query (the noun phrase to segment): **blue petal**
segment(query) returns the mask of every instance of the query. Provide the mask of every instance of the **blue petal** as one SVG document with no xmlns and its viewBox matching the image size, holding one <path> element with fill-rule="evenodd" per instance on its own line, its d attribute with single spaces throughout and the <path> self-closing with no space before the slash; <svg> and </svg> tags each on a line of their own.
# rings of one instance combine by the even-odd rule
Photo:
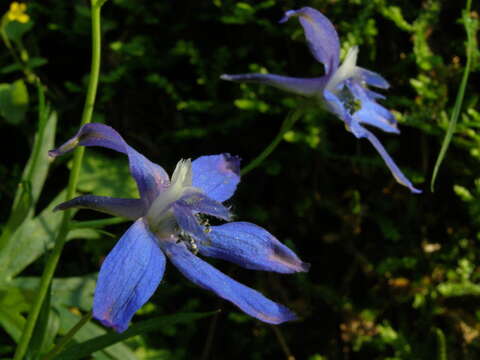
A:
<svg viewBox="0 0 480 360">
<path fill-rule="evenodd" d="M 379 105 L 372 102 L 367 102 L 362 105 L 361 109 L 354 113 L 353 118 L 357 121 L 361 123 L 366 124 L 377 127 L 385 132 L 399 134 L 400 132 L 396 125 L 396 123 L 392 124 L 383 116 L 381 115 L 384 110 L 388 111 Z"/>
<path fill-rule="evenodd" d="M 81 208 L 90 209 L 106 213 L 111 215 L 123 217 L 133 220 L 137 219 L 145 214 L 146 210 L 144 203 L 139 199 L 128 199 L 99 196 L 89 195 L 84 195 L 62 203 L 55 207 L 54 211 L 59 210 L 66 210 L 72 208 Z"/>
<path fill-rule="evenodd" d="M 328 110 L 336 115 L 344 122 L 347 129 L 349 129 L 353 120 L 351 116 L 348 112 L 346 108 L 339 98 L 335 94 L 325 89 L 323 94 L 325 100 L 325 104 Z"/>
<path fill-rule="evenodd" d="M 106 326 L 114 328 L 118 333 L 126 330 L 130 321 L 134 314 L 152 295 L 158 286 L 163 276 L 165 267 L 165 258 L 157 243 L 157 239 L 149 230 L 142 217 L 136 221 L 126 232 L 106 258 L 101 267 L 94 296 L 93 311 L 93 316 Z"/>
<path fill-rule="evenodd" d="M 396 120 L 392 113 L 380 105 L 376 103 L 366 91 L 366 89 L 355 81 L 347 81 L 346 84 L 351 93 L 361 104 L 361 109 L 352 114 L 354 119 L 360 122 L 374 126 L 386 132 L 393 133 L 399 133 Z"/>
<path fill-rule="evenodd" d="M 221 297 L 231 302 L 237 306 L 243 311 L 249 315 L 267 323 L 277 324 L 297 318 L 289 309 L 268 299 L 258 292 L 232 279 L 188 251 L 183 243 L 176 244 L 168 242 L 163 242 L 162 245 L 167 255 L 171 261 L 179 270 L 185 276 L 192 282 L 205 289 L 212 291 Z"/>
<path fill-rule="evenodd" d="M 268 232 L 264 229 L 254 224 L 246 222 L 234 222 L 216 226 L 211 226 L 208 235 L 208 241 L 199 243 L 199 250 L 202 255 L 223 259 L 232 262 L 249 269 L 272 271 L 283 273 L 305 272 L 309 270 L 309 265 L 301 261 L 294 252 L 284 245 Z"/>
<path fill-rule="evenodd" d="M 78 145 L 85 146 L 97 146 L 104 147 L 118 151 L 127 155 L 129 159 L 130 170 L 137 183 L 142 200 L 148 205 L 168 186 L 169 181 L 168 175 L 162 167 L 150 161 L 145 157 L 127 144 L 117 131 L 110 127 L 103 124 L 96 123 L 93 123 L 82 126 L 76 135 L 58 148 L 49 152 L 49 156 L 56 157 L 72 150 Z"/>
<path fill-rule="evenodd" d="M 391 172 L 396 181 L 401 184 L 409 188 L 412 193 L 421 193 L 422 191 L 414 187 L 410 181 L 402 172 L 380 142 L 375 136 L 375 135 L 360 125 L 354 123 L 353 127 L 355 131 L 351 131 L 359 138 L 365 138 L 372 144 L 383 159 L 385 163 Z"/>
<path fill-rule="evenodd" d="M 180 203 L 177 202 L 172 205 L 172 210 L 176 221 L 181 230 L 187 233 L 196 239 L 202 241 L 206 241 L 207 239 L 205 232 L 204 227 L 199 224 L 197 217 L 193 214 L 192 210 Z"/>
<path fill-rule="evenodd" d="M 340 48 L 338 35 L 333 25 L 328 18 L 315 9 L 308 7 L 304 7 L 298 10 L 290 10 L 286 12 L 284 17 L 280 22 L 284 22 L 293 16 L 298 16 L 305 33 L 308 44 L 313 55 L 318 61 L 324 64 L 326 74 L 332 73 L 338 68 Z"/>
<path fill-rule="evenodd" d="M 257 74 L 249 74 L 231 75 L 225 74 L 221 76 L 221 79 L 238 82 L 258 83 L 272 86 L 282 90 L 305 96 L 313 96 L 321 93 L 328 82 L 328 78 L 327 76 L 315 78 L 299 78 L 283 76 L 271 74 Z"/>
<path fill-rule="evenodd" d="M 200 157 L 192 162 L 192 185 L 200 189 L 210 198 L 217 201 L 222 202 L 228 199 L 233 195 L 240 180 L 240 158 L 232 155 L 225 153 L 224 154 L 204 156 Z"/>
<path fill-rule="evenodd" d="M 390 86 L 387 80 L 384 79 L 381 75 L 377 73 L 360 67 L 356 67 L 357 73 L 363 81 L 367 84 L 371 86 L 378 87 L 376 88 L 388 89 Z"/>
<path fill-rule="evenodd" d="M 189 209 L 192 211 L 209 215 L 228 221 L 230 220 L 231 216 L 229 209 L 219 202 L 211 199 L 202 193 L 194 192 L 195 193 L 188 194 L 177 200 L 177 204 Z"/>
</svg>

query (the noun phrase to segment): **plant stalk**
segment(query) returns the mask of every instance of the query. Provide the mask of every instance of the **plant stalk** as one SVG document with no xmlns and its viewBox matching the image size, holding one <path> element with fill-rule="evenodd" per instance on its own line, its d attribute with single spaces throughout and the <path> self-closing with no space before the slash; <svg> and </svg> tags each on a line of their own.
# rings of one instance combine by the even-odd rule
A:
<svg viewBox="0 0 480 360">
<path fill-rule="evenodd" d="M 37 320 L 44 300 L 64 246 L 70 226 L 69 225 L 72 215 L 72 210 L 66 210 L 63 215 L 53 250 L 48 259 L 43 272 L 37 295 L 31 308 L 19 342 L 15 353 L 14 360 L 22 360 L 26 353 Z M 100 68 L 101 42 L 101 7 L 92 0 L 91 13 L 92 41 L 92 49 L 91 68 L 89 81 L 86 98 L 81 120 L 81 127 L 91 121 L 97 91 Z M 71 199 L 75 194 L 76 189 L 84 153 L 84 147 L 78 147 L 74 153 L 73 166 L 71 170 L 67 190 L 67 199 Z"/>
</svg>

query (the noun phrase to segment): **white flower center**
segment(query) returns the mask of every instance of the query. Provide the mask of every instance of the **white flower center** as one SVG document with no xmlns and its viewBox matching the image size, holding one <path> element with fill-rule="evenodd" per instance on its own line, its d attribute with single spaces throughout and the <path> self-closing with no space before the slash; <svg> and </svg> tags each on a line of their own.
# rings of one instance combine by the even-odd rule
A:
<svg viewBox="0 0 480 360">
<path fill-rule="evenodd" d="M 342 64 L 331 77 L 326 86 L 327 90 L 333 93 L 337 93 L 340 89 L 337 88 L 339 84 L 348 79 L 357 76 L 357 69 L 356 64 L 358 52 L 358 46 L 354 46 L 349 49 L 345 58 Z"/>
<path fill-rule="evenodd" d="M 157 233 L 161 236 L 167 236 L 173 233 L 175 229 L 176 223 L 171 207 L 174 202 L 178 200 L 187 193 L 202 192 L 200 189 L 192 186 L 192 167 L 190 159 L 184 160 L 183 159 L 178 162 L 171 178 L 170 184 L 168 188 L 157 196 L 151 205 L 146 215 L 147 220 L 152 232 Z"/>
</svg>

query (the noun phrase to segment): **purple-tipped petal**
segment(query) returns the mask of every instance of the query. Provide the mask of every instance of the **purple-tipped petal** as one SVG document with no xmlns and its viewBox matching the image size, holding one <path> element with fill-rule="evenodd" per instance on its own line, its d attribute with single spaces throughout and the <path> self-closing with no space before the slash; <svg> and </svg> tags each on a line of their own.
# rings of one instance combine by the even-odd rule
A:
<svg viewBox="0 0 480 360">
<path fill-rule="evenodd" d="M 56 157 L 72 150 L 78 145 L 85 146 L 96 146 L 105 147 L 128 155 L 130 170 L 137 183 L 142 200 L 149 204 L 154 200 L 163 189 L 168 186 L 169 180 L 168 175 L 162 167 L 150 161 L 145 157 L 127 144 L 117 131 L 107 125 L 97 123 L 93 123 L 82 126 L 76 135 L 58 148 L 49 152 L 49 156 Z"/>
<path fill-rule="evenodd" d="M 117 216 L 124 217 L 128 219 L 135 220 L 139 218 L 145 214 L 146 210 L 144 202 L 139 199 L 128 199 L 99 196 L 89 195 L 84 195 L 62 203 L 55 207 L 54 211 L 61 210 L 66 210 L 72 208 L 82 208 L 94 210 Z"/>
<path fill-rule="evenodd" d="M 272 74 L 258 74 L 254 73 L 250 74 L 231 75 L 225 74 L 221 76 L 221 79 L 230 81 L 252 83 L 258 83 L 268 85 L 286 91 L 300 95 L 307 96 L 313 96 L 321 94 L 328 81 L 328 76 L 313 78 L 299 78 L 283 76 Z"/>
<path fill-rule="evenodd" d="M 228 221 L 231 219 L 231 214 L 228 208 L 221 203 L 217 201 L 211 199 L 202 193 L 194 192 L 195 193 L 188 194 L 179 199 L 176 203 L 195 212 L 201 213 L 213 216 Z"/>
<path fill-rule="evenodd" d="M 383 78 L 380 74 L 360 67 L 356 67 L 357 73 L 361 80 L 366 81 L 364 82 L 368 85 L 373 86 L 378 88 L 387 89 L 391 86 L 390 85 L 387 80 Z"/>
<path fill-rule="evenodd" d="M 354 129 L 351 131 L 359 138 L 366 138 L 374 147 L 383 159 L 396 181 L 402 185 L 406 186 L 413 193 L 422 193 L 422 190 L 416 189 L 409 180 L 403 173 L 399 168 L 378 139 L 375 135 L 360 125 L 354 123 Z"/>
<path fill-rule="evenodd" d="M 177 202 L 172 205 L 172 210 L 176 221 L 180 229 L 199 241 L 206 241 L 207 239 L 204 229 L 204 227 L 199 224 L 197 217 L 193 214 L 192 210 L 185 206 Z"/>
<path fill-rule="evenodd" d="M 211 226 L 208 235 L 208 241 L 199 243 L 199 250 L 202 255 L 218 258 L 232 262 L 249 269 L 272 271 L 283 273 L 305 272 L 309 270 L 309 265 L 301 261 L 294 252 L 279 241 L 272 235 L 264 229 L 254 224 L 246 222 L 234 222 L 216 226 Z"/>
<path fill-rule="evenodd" d="M 165 252 L 171 261 L 179 270 L 185 276 L 192 282 L 205 289 L 212 291 L 221 297 L 233 303 L 243 311 L 249 315 L 267 323 L 278 324 L 287 321 L 296 319 L 296 315 L 287 308 L 268 299 L 258 292 L 234 280 L 191 253 L 187 249 L 183 243 L 176 244 L 165 241 L 162 245 Z"/>
<path fill-rule="evenodd" d="M 223 154 L 204 156 L 198 158 L 192 162 L 192 185 L 202 190 L 206 196 L 221 203 L 228 199 L 233 195 L 240 180 L 240 158 L 226 153 Z"/>
<path fill-rule="evenodd" d="M 313 55 L 316 59 L 324 65 L 326 74 L 329 74 L 333 72 L 338 68 L 339 62 L 340 47 L 338 35 L 333 25 L 328 18 L 315 9 L 308 7 L 304 7 L 298 10 L 290 10 L 286 12 L 284 18 L 279 22 L 284 22 L 293 16 L 298 16 L 305 33 L 308 44 Z"/>
<path fill-rule="evenodd" d="M 93 309 L 93 317 L 106 326 L 114 328 L 118 333 L 126 330 L 130 321 L 134 314 L 152 295 L 158 286 L 163 276 L 165 267 L 165 257 L 158 245 L 157 240 L 150 231 L 142 218 L 136 221 L 126 232 L 108 255 L 102 265 L 100 271 L 94 296 Z"/>
</svg>

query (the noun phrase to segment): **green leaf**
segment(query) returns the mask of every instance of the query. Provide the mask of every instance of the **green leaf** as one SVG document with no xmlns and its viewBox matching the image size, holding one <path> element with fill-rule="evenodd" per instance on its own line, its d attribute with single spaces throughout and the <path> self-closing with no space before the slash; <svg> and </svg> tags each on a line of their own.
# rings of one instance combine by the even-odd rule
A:
<svg viewBox="0 0 480 360">
<path fill-rule="evenodd" d="M 127 339 L 131 337 L 153 331 L 162 327 L 178 323 L 188 323 L 203 318 L 214 315 L 217 312 L 211 312 L 207 313 L 179 313 L 179 314 L 163 316 L 147 320 L 131 325 L 129 329 L 122 333 L 118 333 L 112 332 L 69 347 L 65 351 L 59 355 L 58 360 L 69 360 L 82 359 L 95 352 L 103 349 L 111 345 Z"/>
<path fill-rule="evenodd" d="M 51 308 L 51 294 L 51 285 L 43 304 L 33 332 L 28 351 L 26 355 L 27 360 L 38 360 L 42 354 L 45 354 L 52 345 L 59 329 L 60 323 L 56 310 Z"/>
<path fill-rule="evenodd" d="M 55 235 L 62 218 L 62 212 L 53 212 L 54 206 L 65 200 L 65 192 L 61 192 L 37 217 L 25 221 L 22 226 L 15 230 L 11 236 L 8 236 L 7 240 L 0 252 L 0 283 L 9 281 L 17 274 L 43 254 L 47 250 L 53 246 L 55 239 Z"/>
<path fill-rule="evenodd" d="M 139 196 L 136 185 L 129 171 L 128 162 L 126 157 L 118 158 L 107 157 L 95 151 L 89 151 L 82 164 L 82 168 L 78 185 L 79 192 L 92 193 L 98 195 L 116 197 L 123 197 L 130 198 Z"/>
<path fill-rule="evenodd" d="M 27 62 L 27 67 L 31 69 L 42 66 L 48 63 L 48 60 L 44 58 L 40 57 L 32 57 L 34 58 L 30 58 Z"/>
<path fill-rule="evenodd" d="M 33 215 L 33 211 L 41 192 L 48 173 L 51 161 L 48 155 L 48 151 L 54 147 L 54 139 L 56 130 L 57 116 L 55 112 L 48 113 L 48 109 L 39 114 L 39 128 L 36 135 L 31 155 L 23 171 L 22 178 L 15 195 L 11 216 L 7 225 L 9 227 L 16 228 L 25 220 L 29 218 Z"/>
<path fill-rule="evenodd" d="M 475 45 L 475 37 L 477 29 L 475 28 L 471 20 L 470 8 L 464 10 L 463 15 L 463 20 L 467 36 L 467 44 L 466 52 L 467 60 L 461 82 L 457 94 L 449 125 L 436 161 L 435 163 L 431 181 L 431 191 L 434 192 L 435 181 L 439 170 L 447 151 L 454 133 L 455 133 L 457 123 L 461 110 L 471 68 L 474 55 Z"/>
<path fill-rule="evenodd" d="M 18 342 L 21 336 L 25 322 L 25 318 L 21 314 L 22 312 L 27 311 L 30 307 L 23 293 L 19 289 L 13 288 L 8 289 L 2 289 L 0 292 L 0 324 L 15 342 Z"/>
<path fill-rule="evenodd" d="M 52 286 L 52 304 L 55 306 L 61 306 L 76 307 L 85 310 L 89 310 L 92 304 L 97 274 L 90 274 L 80 277 L 59 278 L 53 279 Z M 36 294 L 40 281 L 40 277 L 17 277 L 7 286 L 20 290 L 27 299 L 32 299 Z"/>
<path fill-rule="evenodd" d="M 5 118 L 6 121 L 11 124 L 16 125 L 23 121 L 28 107 L 29 98 L 27 89 L 24 81 L 20 79 L 11 84 L 5 83 L 0 84 L 0 115 Z"/>
<path fill-rule="evenodd" d="M 4 31 L 7 36 L 10 40 L 18 43 L 26 32 L 27 32 L 33 27 L 33 23 L 34 22 L 30 21 L 26 23 L 21 23 L 17 21 L 9 21 L 5 26 Z"/>
<path fill-rule="evenodd" d="M 10 65 L 4 66 L 0 69 L 0 73 L 5 74 L 10 73 L 16 71 L 21 71 L 22 69 L 22 65 L 18 63 L 15 63 Z"/>
<path fill-rule="evenodd" d="M 137 359 L 135 355 L 129 347 L 120 343 L 114 344 L 112 343 L 102 348 L 100 353 L 94 358 L 102 358 L 124 360 L 135 360 Z M 100 326 L 92 322 L 88 322 L 74 335 L 73 339 L 81 344 L 98 337 L 106 334 L 106 331 Z M 80 320 L 81 316 L 75 314 L 63 307 L 58 307 L 61 321 L 60 334 L 64 335 Z M 71 348 L 79 346 L 77 345 L 72 345 L 65 350 L 69 352 Z M 62 354 L 54 359 L 57 360 L 62 358 Z M 79 357 L 83 359 L 84 357 Z"/>
</svg>

